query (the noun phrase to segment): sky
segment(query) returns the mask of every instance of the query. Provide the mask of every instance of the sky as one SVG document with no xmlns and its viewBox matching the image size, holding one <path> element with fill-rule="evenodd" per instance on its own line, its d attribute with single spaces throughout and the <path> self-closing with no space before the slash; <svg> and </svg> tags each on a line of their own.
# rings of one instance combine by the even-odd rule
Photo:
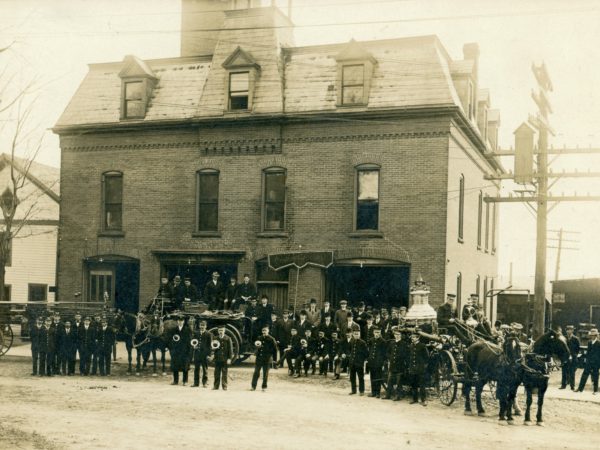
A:
<svg viewBox="0 0 600 450">
<path fill-rule="evenodd" d="M 545 62 L 555 87 L 550 96 L 553 112 L 549 119 L 556 133 L 549 141 L 554 147 L 600 147 L 600 83 L 596 82 L 600 56 L 600 3 L 595 0 L 452 0 L 292 0 L 292 19 L 295 25 L 295 45 L 305 45 L 391 38 L 437 34 L 453 59 L 461 59 L 463 43 L 476 42 L 480 45 L 479 86 L 491 89 L 491 107 L 501 109 L 500 147 L 508 149 L 513 145 L 513 131 L 536 109 L 530 95 L 535 85 L 531 70 L 531 63 Z M 10 49 L 0 54 L 0 81 L 10 79 L 10 87 L 15 91 L 33 81 L 30 98 L 33 104 L 29 123 L 33 133 L 43 137 L 43 146 L 37 161 L 56 166 L 60 164 L 59 141 L 51 130 L 87 72 L 87 64 L 108 61 L 121 61 L 126 54 L 133 54 L 143 59 L 178 56 L 179 52 L 180 0 L 0 0 L 0 48 L 10 45 Z M 600 276 L 600 204 L 591 202 L 560 203 L 549 215 L 549 230 L 563 229 L 576 232 L 565 237 L 577 241 L 564 244 L 579 250 L 564 250 L 561 259 L 560 279 Z M 535 262 L 535 219 L 523 204 L 503 203 L 500 208 L 499 259 L 500 287 L 508 285 L 509 268 L 512 262 L 513 285 L 532 287 Z M 553 193 L 600 194 L 600 179 L 562 179 L 552 189 Z M 552 165 L 554 170 L 600 170 L 600 155 L 562 156 Z M 556 249 L 548 249 L 548 279 L 554 279 Z M 0 124 L 0 137 L 10 129 L 10 122 L 5 119 Z M 503 195 L 518 187 L 504 182 Z M 504 158 L 502 162 L 508 169 L 512 168 L 512 159 Z M 286 13 L 288 0 L 277 0 Z"/>
</svg>

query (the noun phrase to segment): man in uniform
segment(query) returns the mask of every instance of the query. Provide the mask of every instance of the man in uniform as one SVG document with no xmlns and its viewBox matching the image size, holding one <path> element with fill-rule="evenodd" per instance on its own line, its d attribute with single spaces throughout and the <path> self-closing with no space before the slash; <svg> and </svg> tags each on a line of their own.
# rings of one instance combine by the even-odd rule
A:
<svg viewBox="0 0 600 450">
<path fill-rule="evenodd" d="M 257 336 L 259 328 L 258 321 L 258 312 L 257 299 L 254 297 L 250 299 L 250 304 L 246 308 L 244 312 L 245 317 L 251 320 L 244 326 L 248 325 L 245 331 L 250 341 L 253 342 Z"/>
<path fill-rule="evenodd" d="M 44 360 L 41 362 L 40 341 L 42 339 L 43 321 L 41 316 L 37 316 L 35 325 L 30 330 L 31 351 L 32 355 L 32 377 L 38 374 L 43 375 L 41 374 L 46 371 L 42 369 L 45 364 L 45 353 L 44 356 Z"/>
<path fill-rule="evenodd" d="M 296 366 L 295 362 L 301 356 L 302 346 L 301 342 L 303 338 L 298 334 L 296 326 L 292 325 L 290 332 L 290 340 L 288 345 L 284 352 L 284 357 L 287 362 L 288 368 L 288 375 L 292 376 L 296 374 L 295 368 Z"/>
<path fill-rule="evenodd" d="M 179 274 L 174 277 L 172 288 L 172 294 L 173 296 L 171 301 L 173 305 L 176 310 L 181 310 L 183 306 L 184 298 L 184 286 L 181 282 L 181 278 Z"/>
<path fill-rule="evenodd" d="M 330 337 L 330 344 L 329 365 L 328 370 L 334 374 L 334 379 L 339 379 L 339 374 L 336 374 L 335 370 L 336 368 L 337 362 L 336 358 L 338 354 L 339 348 L 341 344 L 341 340 L 339 338 L 337 330 L 332 330 Z"/>
<path fill-rule="evenodd" d="M 213 390 L 218 390 L 221 384 L 223 390 L 227 390 L 228 378 L 228 367 L 231 363 L 233 358 L 233 347 L 231 339 L 225 334 L 225 324 L 221 323 L 218 327 L 218 335 L 214 340 L 219 341 L 219 346 L 214 351 L 214 362 L 215 366 L 214 377 L 214 383 Z"/>
<path fill-rule="evenodd" d="M 230 282 L 227 286 L 225 290 L 224 303 L 224 310 L 235 310 L 238 306 L 237 302 L 238 296 L 238 288 L 237 277 L 234 275 L 230 275 Z"/>
<path fill-rule="evenodd" d="M 249 274 L 245 273 L 243 277 L 243 281 L 238 287 L 238 293 L 240 300 L 240 305 L 247 304 L 252 298 L 256 298 L 257 294 L 255 286 L 250 282 L 250 278 Z"/>
<path fill-rule="evenodd" d="M 373 337 L 374 336 L 374 332 L 373 317 L 370 313 L 366 315 L 366 320 L 364 324 L 361 328 L 361 339 L 368 343 Z"/>
<path fill-rule="evenodd" d="M 271 321 L 271 317 L 274 310 L 273 305 L 268 303 L 270 298 L 264 293 L 261 297 L 261 304 L 257 306 L 256 312 L 258 328 L 262 330 L 262 326 L 266 325 L 270 328 L 272 324 Z"/>
<path fill-rule="evenodd" d="M 61 320 L 60 313 L 56 311 L 52 319 L 51 329 L 51 333 L 54 339 L 53 345 L 54 351 L 52 357 L 52 371 L 53 375 L 61 374 L 60 369 L 60 351 L 61 344 L 60 339 L 61 339 L 64 326 Z"/>
<path fill-rule="evenodd" d="M 370 375 L 371 391 L 368 397 L 373 397 L 380 398 L 381 394 L 381 387 L 383 375 L 383 368 L 387 351 L 387 342 L 382 337 L 380 328 L 374 325 L 373 330 L 373 337 L 368 342 L 369 353 L 367 363 Z"/>
<path fill-rule="evenodd" d="M 317 345 L 317 356 L 319 363 L 319 375 L 327 376 L 327 372 L 329 367 L 331 351 L 332 344 L 330 339 L 326 335 L 324 329 L 320 328 L 318 332 Z"/>
<path fill-rule="evenodd" d="M 63 375 L 74 376 L 77 347 L 78 337 L 75 331 L 72 327 L 70 321 L 65 321 L 64 328 L 61 333 L 60 344 L 61 346 L 59 351 L 61 363 L 61 372 Z"/>
<path fill-rule="evenodd" d="M 562 376 L 560 389 L 565 389 L 568 383 L 572 391 L 575 390 L 575 376 L 577 368 L 577 360 L 580 349 L 580 342 L 577 336 L 574 335 L 574 325 L 566 325 L 566 336 L 567 344 L 572 358 L 569 361 L 562 365 Z"/>
<path fill-rule="evenodd" d="M 224 291 L 222 283 L 219 280 L 219 275 L 218 271 L 213 271 L 212 275 L 212 279 L 207 282 L 204 288 L 204 302 L 208 304 L 209 309 L 214 310 L 218 310 L 223 309 L 223 299 Z"/>
<path fill-rule="evenodd" d="M 197 289 L 195 285 L 191 283 L 190 277 L 186 276 L 184 279 L 184 284 L 182 289 L 183 301 L 186 302 L 196 302 L 198 299 L 198 294 Z"/>
<path fill-rule="evenodd" d="M 267 388 L 269 370 L 277 356 L 277 344 L 274 338 L 269 335 L 269 326 L 266 324 L 261 327 L 261 334 L 255 343 L 256 348 L 255 367 L 251 384 L 251 390 L 254 391 L 257 385 L 261 370 L 262 370 L 262 389 L 264 392 Z"/>
<path fill-rule="evenodd" d="M 593 386 L 593 394 L 598 395 L 598 381 L 600 365 L 600 341 L 598 338 L 598 329 L 592 327 L 588 334 L 589 339 L 587 347 L 586 360 L 585 366 L 579 382 L 578 392 L 582 392 L 589 376 L 591 374 Z"/>
<path fill-rule="evenodd" d="M 346 331 L 345 338 L 340 340 L 337 346 L 337 350 L 334 359 L 334 379 L 339 379 L 341 374 L 342 370 L 346 370 L 348 366 L 348 355 L 350 355 L 353 338 L 353 331 L 349 329 Z"/>
<path fill-rule="evenodd" d="M 188 380 L 189 360 L 189 356 L 191 336 L 191 331 L 189 327 L 185 326 L 185 320 L 183 315 L 179 315 L 177 318 L 177 327 L 168 335 L 167 340 L 171 357 L 171 367 L 173 374 L 173 380 L 172 385 L 177 385 L 179 381 L 179 371 L 183 372 L 182 384 L 185 386 Z"/>
<path fill-rule="evenodd" d="M 427 406 L 425 384 L 425 372 L 429 356 L 425 344 L 421 343 L 418 329 L 415 328 L 411 335 L 411 343 L 409 347 L 408 364 L 408 372 L 409 382 L 412 392 L 412 399 L 411 404 L 417 403 L 419 396 L 423 406 Z"/>
<path fill-rule="evenodd" d="M 322 321 L 319 325 L 318 330 L 320 331 L 324 331 L 325 335 L 328 339 L 331 339 L 332 333 L 337 330 L 337 329 L 334 323 L 333 323 L 330 315 L 325 315 L 323 320 Z"/>
<path fill-rule="evenodd" d="M 320 323 L 322 323 L 325 321 L 325 317 L 329 316 L 331 321 L 333 321 L 335 313 L 332 309 L 331 309 L 329 300 L 325 300 L 323 303 L 323 307 L 320 312 Z"/>
<path fill-rule="evenodd" d="M 111 358 L 113 346 L 115 342 L 115 334 L 113 328 L 109 326 L 106 318 L 103 318 L 101 322 L 101 327 L 97 335 L 97 355 L 95 356 L 98 360 L 98 364 L 100 375 L 103 376 L 110 375 L 111 369 Z"/>
<path fill-rule="evenodd" d="M 387 359 L 389 363 L 388 372 L 386 394 L 385 399 L 392 399 L 395 401 L 399 401 L 401 397 L 403 378 L 406 371 L 409 348 L 408 343 L 403 339 L 401 329 L 397 326 L 392 328 L 394 339 L 388 343 L 387 352 Z"/>
<path fill-rule="evenodd" d="M 49 334 L 52 320 L 48 317 L 49 318 L 44 319 L 44 323 L 43 327 L 39 331 L 38 337 L 39 355 L 39 376 L 51 375 L 51 367 L 49 373 L 48 360 L 48 351 L 51 344 Z"/>
<path fill-rule="evenodd" d="M 342 331 L 342 325 L 346 323 L 347 321 L 347 316 L 350 312 L 347 308 L 347 301 L 345 300 L 341 300 L 340 303 L 340 309 L 335 312 L 334 321 L 338 330 Z"/>
<path fill-rule="evenodd" d="M 80 356 L 80 375 L 89 375 L 90 371 L 91 360 L 95 343 L 95 334 L 94 329 L 91 325 L 91 321 L 90 317 L 85 317 L 78 336 Z"/>
<path fill-rule="evenodd" d="M 47 340 L 45 356 L 46 354 L 45 363 L 46 369 L 45 376 L 52 376 L 56 374 L 54 365 L 56 357 L 56 344 L 57 340 L 56 335 L 56 328 L 52 326 L 53 323 L 52 318 L 49 317 L 45 319 L 44 325 L 46 332 L 46 342 Z"/>
<path fill-rule="evenodd" d="M 212 335 L 207 329 L 207 321 L 202 319 L 199 323 L 199 329 L 193 333 L 193 339 L 199 340 L 197 346 L 192 348 L 192 360 L 194 363 L 194 379 L 192 387 L 198 387 L 200 380 L 200 369 L 202 369 L 202 383 L 203 387 L 207 387 L 208 377 L 208 359 L 211 353 Z"/>
<path fill-rule="evenodd" d="M 369 353 L 367 345 L 360 337 L 360 329 L 353 331 L 353 338 L 350 347 L 350 352 L 348 356 L 349 371 L 351 386 L 351 391 L 349 395 L 353 395 L 357 393 L 357 377 L 358 379 L 358 388 L 360 396 L 364 395 L 365 386 L 364 383 L 364 365 Z"/>
<path fill-rule="evenodd" d="M 311 375 L 314 375 L 316 371 L 316 365 L 318 345 L 318 341 L 316 337 L 312 336 L 312 328 L 310 327 L 305 329 L 305 339 L 307 343 L 306 347 L 306 351 L 303 356 L 303 367 L 305 376 L 308 376 L 308 370 L 312 369 Z"/>
<path fill-rule="evenodd" d="M 456 336 L 465 344 L 470 343 L 470 340 L 461 329 L 460 327 L 456 326 L 457 313 L 454 307 L 456 296 L 455 294 L 447 293 L 446 302 L 437 309 L 437 319 L 438 327 L 445 328 L 448 334 Z"/>
</svg>

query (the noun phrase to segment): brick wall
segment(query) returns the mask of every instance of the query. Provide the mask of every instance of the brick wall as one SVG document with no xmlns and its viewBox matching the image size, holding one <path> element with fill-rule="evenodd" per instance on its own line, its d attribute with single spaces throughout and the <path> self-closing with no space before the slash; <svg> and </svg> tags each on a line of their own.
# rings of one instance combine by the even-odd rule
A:
<svg viewBox="0 0 600 450">
<path fill-rule="evenodd" d="M 336 121 L 288 124 L 282 127 L 268 124 L 235 129 L 216 126 L 197 130 L 186 128 L 158 131 L 129 132 L 61 137 L 62 157 L 60 251 L 58 277 L 59 293 L 82 292 L 84 275 L 82 262 L 85 257 L 103 254 L 123 255 L 140 259 L 140 304 L 146 303 L 154 295 L 160 274 L 159 263 L 152 249 L 241 250 L 246 252 L 238 267 L 238 275 L 248 271 L 254 276 L 256 260 L 280 249 L 331 250 L 377 255 L 410 255 L 412 280 L 420 273 L 432 287 L 432 303 L 440 303 L 448 285 L 445 265 L 447 216 L 448 152 L 450 120 L 447 116 L 415 119 L 346 122 Z M 374 163 L 381 165 L 380 192 L 380 228 L 383 238 L 352 238 L 353 222 L 355 164 Z M 287 168 L 287 237 L 259 238 L 261 202 L 261 170 L 274 165 Z M 219 226 L 221 237 L 194 237 L 196 170 L 212 168 L 220 170 Z M 124 177 L 123 209 L 124 237 L 98 237 L 101 220 L 101 175 L 107 170 L 121 170 Z M 248 136 L 281 137 L 276 149 L 279 154 L 237 155 L 223 143 L 228 140 L 244 140 Z M 322 297 L 322 274 L 316 268 L 301 274 L 299 298 Z M 215 155 L 203 156 L 207 144 L 218 150 Z"/>
</svg>

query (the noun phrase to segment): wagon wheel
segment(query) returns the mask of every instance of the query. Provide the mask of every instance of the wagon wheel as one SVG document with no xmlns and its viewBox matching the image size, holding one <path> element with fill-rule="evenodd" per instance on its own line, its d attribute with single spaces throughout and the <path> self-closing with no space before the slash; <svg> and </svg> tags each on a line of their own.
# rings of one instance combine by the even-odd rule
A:
<svg viewBox="0 0 600 450">
<path fill-rule="evenodd" d="M 239 364 L 250 356 L 250 355 L 242 353 L 242 348 L 243 340 L 242 335 L 238 328 L 230 323 L 226 325 L 226 335 L 227 331 L 231 331 L 231 335 L 235 335 L 238 343 L 239 343 L 236 351 L 235 344 L 234 342 L 234 355 L 233 364 Z M 232 339 L 233 342 L 233 336 Z"/>
<path fill-rule="evenodd" d="M 0 356 L 4 355 L 11 348 L 13 341 L 14 337 L 12 329 L 10 324 L 5 324 L 0 327 Z"/>
<path fill-rule="evenodd" d="M 233 354 L 232 363 L 238 360 L 240 352 L 240 348 L 241 342 L 238 337 L 239 333 L 234 327 L 234 331 L 228 326 L 226 326 L 225 331 L 225 335 L 230 338 L 232 342 L 232 346 Z M 218 327 L 212 327 L 209 331 L 214 337 L 218 337 Z"/>
<path fill-rule="evenodd" d="M 451 353 L 445 350 L 439 353 L 438 358 L 437 369 L 435 373 L 435 388 L 441 403 L 447 406 L 449 406 L 455 401 L 457 393 L 457 381 L 455 377 L 456 371 L 456 364 Z"/>
</svg>

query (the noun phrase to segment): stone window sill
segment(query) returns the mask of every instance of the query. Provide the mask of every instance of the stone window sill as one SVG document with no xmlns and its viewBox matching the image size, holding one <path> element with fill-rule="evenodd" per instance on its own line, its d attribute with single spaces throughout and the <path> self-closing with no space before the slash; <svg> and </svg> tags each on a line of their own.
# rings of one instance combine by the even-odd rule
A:
<svg viewBox="0 0 600 450">
<path fill-rule="evenodd" d="M 384 237 L 383 232 L 374 230 L 369 230 L 367 231 L 355 231 L 349 234 L 349 237 L 354 238 L 382 238 Z"/>
<path fill-rule="evenodd" d="M 104 230 L 106 231 L 102 231 L 98 232 L 98 237 L 111 237 L 115 238 L 125 237 L 125 233 L 124 231 L 116 230 Z"/>
<path fill-rule="evenodd" d="M 218 238 L 222 237 L 221 233 L 217 231 L 199 231 L 192 233 L 192 237 L 197 238 L 212 238 L 210 237 Z"/>
<path fill-rule="evenodd" d="M 286 231 L 266 231 L 264 232 L 257 233 L 257 237 L 260 238 L 288 238 L 290 234 Z"/>
</svg>

